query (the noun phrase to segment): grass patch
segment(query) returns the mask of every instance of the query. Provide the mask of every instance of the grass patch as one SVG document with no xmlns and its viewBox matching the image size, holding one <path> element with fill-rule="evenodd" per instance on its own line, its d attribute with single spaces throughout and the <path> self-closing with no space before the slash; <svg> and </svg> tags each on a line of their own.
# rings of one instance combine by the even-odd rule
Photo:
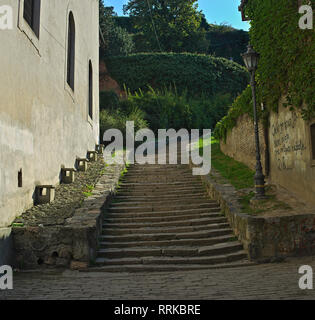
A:
<svg viewBox="0 0 315 320">
<path fill-rule="evenodd" d="M 241 196 L 239 201 L 241 205 L 242 211 L 243 212 L 249 214 L 255 215 L 266 212 L 270 212 L 280 210 L 292 210 L 292 208 L 287 204 L 277 199 L 276 194 L 274 194 L 270 186 L 267 186 L 265 190 L 266 191 L 267 199 L 256 201 L 256 203 L 251 203 L 251 200 L 255 195 L 254 191 L 247 194 Z"/>
<path fill-rule="evenodd" d="M 237 189 L 249 188 L 254 187 L 254 172 L 245 165 L 227 156 L 220 151 L 220 146 L 219 141 L 212 138 L 211 143 L 211 163 L 212 167 L 216 169 L 221 175 L 223 177 L 226 179 Z M 200 147 L 202 153 L 202 139 L 200 142 L 201 149 Z"/>
<path fill-rule="evenodd" d="M 92 191 L 94 190 L 94 186 L 92 185 L 86 185 L 83 190 L 83 192 L 82 192 L 85 197 L 89 197 L 92 196 Z"/>
<path fill-rule="evenodd" d="M 120 174 L 121 178 L 128 172 L 128 170 L 126 166 L 125 169 L 123 171 L 122 170 Z"/>
</svg>

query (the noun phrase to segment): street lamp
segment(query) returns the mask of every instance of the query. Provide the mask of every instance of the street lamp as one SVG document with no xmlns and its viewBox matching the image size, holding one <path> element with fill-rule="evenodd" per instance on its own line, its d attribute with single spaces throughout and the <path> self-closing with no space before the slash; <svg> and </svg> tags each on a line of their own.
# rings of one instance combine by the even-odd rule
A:
<svg viewBox="0 0 315 320">
<path fill-rule="evenodd" d="M 265 197 L 265 176 L 263 175 L 261 162 L 260 149 L 259 139 L 258 122 L 256 100 L 256 91 L 255 72 L 256 72 L 260 55 L 256 52 L 250 44 L 249 44 L 247 48 L 247 52 L 241 55 L 244 61 L 245 65 L 250 73 L 251 78 L 250 83 L 252 90 L 253 102 L 254 124 L 255 137 L 256 151 L 256 172 L 254 177 L 255 183 L 255 188 L 256 192 L 255 199 L 261 199 Z"/>
</svg>

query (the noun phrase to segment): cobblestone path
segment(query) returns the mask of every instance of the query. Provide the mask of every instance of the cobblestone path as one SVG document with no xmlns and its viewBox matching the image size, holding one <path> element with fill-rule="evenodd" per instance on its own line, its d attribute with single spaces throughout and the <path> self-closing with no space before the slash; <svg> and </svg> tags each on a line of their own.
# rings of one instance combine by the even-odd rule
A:
<svg viewBox="0 0 315 320">
<path fill-rule="evenodd" d="M 104 272 L 79 272 L 71 271 L 57 272 L 15 273 L 14 278 L 14 290 L 0 292 L 0 299 L 185 299 L 315 299 L 315 290 L 301 290 L 298 286 L 299 275 L 298 268 L 304 264 L 308 264 L 315 268 L 315 257 L 306 258 L 296 258 L 280 263 L 255 265 L 236 268 L 167 272 L 112 273 Z"/>
</svg>

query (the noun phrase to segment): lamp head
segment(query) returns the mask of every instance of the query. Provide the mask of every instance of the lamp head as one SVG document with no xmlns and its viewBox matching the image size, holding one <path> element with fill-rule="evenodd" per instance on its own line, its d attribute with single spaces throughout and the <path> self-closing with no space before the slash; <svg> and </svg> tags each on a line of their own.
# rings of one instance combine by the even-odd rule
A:
<svg viewBox="0 0 315 320">
<path fill-rule="evenodd" d="M 241 55 L 244 61 L 245 65 L 249 72 L 255 71 L 257 68 L 260 55 L 256 52 L 250 44 L 247 47 L 247 52 Z"/>
</svg>

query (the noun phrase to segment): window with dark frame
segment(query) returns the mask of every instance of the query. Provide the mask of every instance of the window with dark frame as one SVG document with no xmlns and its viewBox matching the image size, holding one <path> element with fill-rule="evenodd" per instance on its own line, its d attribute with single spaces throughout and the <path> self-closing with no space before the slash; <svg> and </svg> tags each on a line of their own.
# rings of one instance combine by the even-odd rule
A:
<svg viewBox="0 0 315 320">
<path fill-rule="evenodd" d="M 92 63 L 93 62 L 89 61 L 89 115 L 92 120 L 93 118 L 93 72 Z"/>
<path fill-rule="evenodd" d="M 18 187 L 21 188 L 23 187 L 23 181 L 22 174 L 22 170 L 21 168 L 18 172 Z"/>
<path fill-rule="evenodd" d="M 311 139 L 312 155 L 312 160 L 315 160 L 315 123 L 313 124 L 312 124 L 310 128 L 311 132 Z"/>
<path fill-rule="evenodd" d="M 40 28 L 40 14 L 41 0 L 24 0 L 24 4 L 23 15 L 24 18 L 35 34 L 37 38 L 39 38 Z"/>
<path fill-rule="evenodd" d="M 74 92 L 74 87 L 75 67 L 75 25 L 74 18 L 72 13 L 71 11 L 69 15 L 68 30 L 68 42 L 67 63 L 67 82 L 70 87 Z"/>
</svg>

